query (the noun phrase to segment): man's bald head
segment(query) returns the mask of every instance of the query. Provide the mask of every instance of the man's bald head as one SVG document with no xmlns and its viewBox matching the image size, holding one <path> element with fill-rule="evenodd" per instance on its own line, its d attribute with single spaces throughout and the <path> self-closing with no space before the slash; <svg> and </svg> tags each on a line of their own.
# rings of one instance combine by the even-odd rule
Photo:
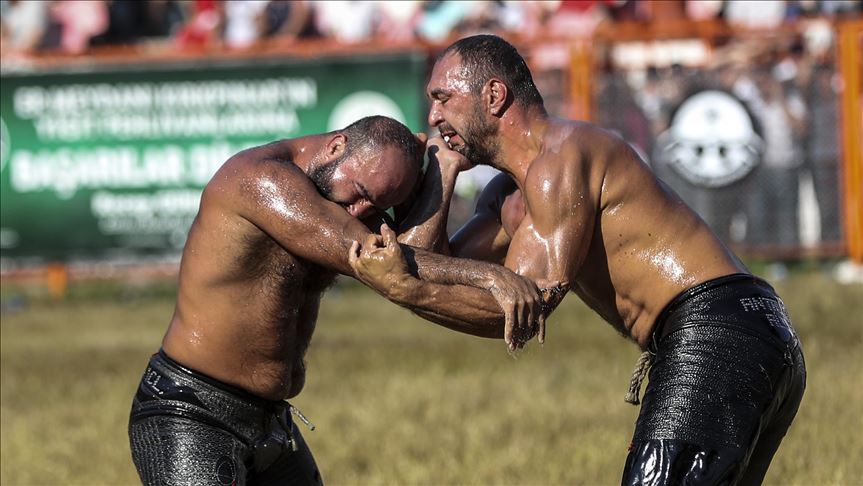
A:
<svg viewBox="0 0 863 486">
<path fill-rule="evenodd" d="M 356 150 L 368 151 L 380 150 L 386 147 L 393 147 L 403 154 L 411 163 L 415 163 L 418 169 L 422 167 L 422 155 L 424 147 L 421 146 L 420 142 L 407 126 L 396 120 L 385 116 L 376 115 L 363 118 L 338 131 L 346 137 L 346 156 L 352 156 Z"/>
<path fill-rule="evenodd" d="M 359 120 L 341 130 L 331 133 L 330 147 L 343 147 L 341 151 L 335 148 L 327 162 L 313 167 L 309 173 L 310 178 L 324 197 L 345 207 L 350 214 L 359 218 L 369 216 L 375 209 L 382 210 L 401 204 L 406 201 L 420 178 L 424 145 L 404 124 L 384 116 L 371 116 Z"/>
</svg>

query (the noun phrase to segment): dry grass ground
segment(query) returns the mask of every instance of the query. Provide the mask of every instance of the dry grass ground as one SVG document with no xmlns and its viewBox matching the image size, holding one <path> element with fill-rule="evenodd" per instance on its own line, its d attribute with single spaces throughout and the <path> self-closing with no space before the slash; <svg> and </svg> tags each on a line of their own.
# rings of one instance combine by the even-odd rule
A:
<svg viewBox="0 0 863 486">
<path fill-rule="evenodd" d="M 551 319 L 548 341 L 542 349 L 533 343 L 516 360 L 508 355 L 500 342 L 464 336 L 429 324 L 357 286 L 340 286 L 326 298 L 309 354 L 308 387 L 294 402 L 319 428 L 304 433 L 329 484 L 618 484 L 637 409 L 622 400 L 638 351 L 570 296 Z M 130 400 L 149 355 L 156 350 L 172 309 L 171 299 L 142 299 L 121 303 L 88 299 L 61 304 L 45 304 L 2 315 L 2 410 L 0 480 L 4 485 L 133 484 L 138 482 L 129 456 L 126 428 Z M 863 286 L 840 286 L 822 275 L 797 275 L 778 286 L 802 338 L 809 371 L 809 385 L 801 410 L 766 479 L 770 484 L 863 484 Z"/>
</svg>

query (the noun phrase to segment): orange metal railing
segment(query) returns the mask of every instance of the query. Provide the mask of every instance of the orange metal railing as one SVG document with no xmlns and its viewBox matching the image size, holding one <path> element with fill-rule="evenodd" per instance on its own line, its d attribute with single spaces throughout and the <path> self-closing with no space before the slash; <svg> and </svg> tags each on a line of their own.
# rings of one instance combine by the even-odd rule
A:
<svg viewBox="0 0 863 486">
<path fill-rule="evenodd" d="M 863 95 L 863 77 L 860 72 L 863 67 L 863 20 L 841 24 L 839 30 L 838 55 L 839 67 L 843 80 L 842 105 L 842 143 L 844 164 L 843 177 L 844 209 L 845 231 L 848 254 L 856 262 L 863 263 Z"/>
</svg>

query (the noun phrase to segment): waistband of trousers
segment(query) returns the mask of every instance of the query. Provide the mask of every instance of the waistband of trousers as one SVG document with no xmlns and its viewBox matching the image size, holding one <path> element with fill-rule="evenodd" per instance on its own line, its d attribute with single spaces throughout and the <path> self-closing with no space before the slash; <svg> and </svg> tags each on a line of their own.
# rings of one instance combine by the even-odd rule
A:
<svg viewBox="0 0 863 486">
<path fill-rule="evenodd" d="M 735 273 L 705 281 L 682 292 L 670 301 L 660 313 L 656 321 L 651 338 L 651 343 L 658 343 L 669 334 L 689 323 L 678 321 L 671 324 L 667 323 L 673 314 L 690 304 L 696 298 L 721 287 L 730 286 L 752 285 L 770 293 L 774 297 L 779 300 L 772 286 L 764 280 L 756 276 L 746 273 Z"/>
<path fill-rule="evenodd" d="M 157 368 L 161 365 L 176 373 L 187 376 L 196 380 L 200 381 L 213 388 L 236 399 L 261 408 L 267 410 L 284 405 L 287 402 L 270 400 L 260 397 L 238 387 L 228 384 L 185 366 L 179 363 L 166 354 L 162 348 L 151 359 L 151 367 L 155 364 Z"/>
</svg>

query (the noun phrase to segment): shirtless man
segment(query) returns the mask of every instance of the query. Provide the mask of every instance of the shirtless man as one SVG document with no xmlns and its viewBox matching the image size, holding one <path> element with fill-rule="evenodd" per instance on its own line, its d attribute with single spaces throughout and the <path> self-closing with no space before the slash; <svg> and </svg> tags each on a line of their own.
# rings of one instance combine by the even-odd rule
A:
<svg viewBox="0 0 863 486">
<path fill-rule="evenodd" d="M 482 191 L 474 217 L 449 240 L 450 255 L 498 262 L 536 282 L 560 282 L 545 313 L 549 312 L 570 289 L 607 321 L 645 350 L 638 377 L 634 377 L 628 400 L 637 404 L 641 380 L 651 364 L 650 377 L 623 473 L 622 484 L 759 484 L 799 406 L 806 380 L 801 350 L 781 300 L 766 282 L 751 275 L 693 211 L 654 175 L 631 147 L 618 137 L 589 123 L 550 118 L 523 59 L 513 47 L 498 37 L 483 35 L 462 39 L 445 50 L 435 64 L 427 89 L 431 104 L 428 122 L 438 129 L 443 139 L 431 140 L 440 160 L 450 161 L 440 180 L 444 188 L 453 186 L 457 171 L 474 163 L 488 164 L 503 171 Z M 392 231 L 384 229 L 382 238 L 371 238 L 352 248 L 351 262 L 359 278 L 382 294 L 408 308 L 425 301 L 426 281 L 414 278 Z M 485 324 L 476 320 L 469 300 L 454 301 L 445 317 L 478 335 Z M 543 330 L 533 327 L 517 341 Z"/>
<path fill-rule="evenodd" d="M 347 258 L 351 242 L 371 234 L 360 219 L 371 221 L 379 211 L 404 203 L 417 185 L 422 143 L 404 125 L 385 117 L 367 117 L 340 131 L 280 141 L 240 152 L 225 162 L 206 187 L 182 257 L 176 308 L 161 349 L 150 361 L 133 401 L 129 429 L 132 457 L 144 484 L 318 484 L 322 481 L 312 456 L 291 416 L 304 417 L 282 399 L 297 396 L 305 382 L 304 356 L 314 330 L 321 297 L 337 273 L 354 275 Z M 434 271 L 438 254 L 414 252 L 422 277 L 446 283 L 446 292 L 475 294 L 477 304 L 491 318 L 499 317 L 505 307 L 511 319 L 524 320 L 538 312 L 539 295 L 532 283 L 497 264 L 461 265 L 458 271 Z M 434 224 L 432 197 L 425 197 L 405 219 L 419 221 L 405 235 L 425 247 L 423 224 Z M 422 183 L 434 190 L 440 187 L 432 169 Z M 483 289 L 454 286 L 462 280 Z M 427 312 L 441 311 L 431 304 Z"/>
</svg>

